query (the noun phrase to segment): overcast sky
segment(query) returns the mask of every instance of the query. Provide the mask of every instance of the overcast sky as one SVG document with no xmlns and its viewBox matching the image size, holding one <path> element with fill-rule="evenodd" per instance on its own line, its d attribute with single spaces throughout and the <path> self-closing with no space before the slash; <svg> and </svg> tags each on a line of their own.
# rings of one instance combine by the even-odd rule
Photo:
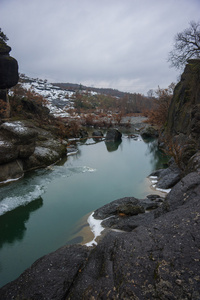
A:
<svg viewBox="0 0 200 300">
<path fill-rule="evenodd" d="M 146 94 L 149 89 L 165 88 L 172 82 L 176 82 L 179 72 L 169 67 L 167 60 L 168 54 L 172 47 L 175 34 L 182 31 L 189 26 L 189 21 L 200 21 L 200 0 L 65 0 L 0 0 L 0 27 L 9 39 L 8 43 L 12 48 L 10 55 L 18 60 L 20 72 L 32 77 L 46 79 L 50 82 L 64 82 L 79 83 L 90 86 L 115 88 L 122 91 L 142 93 Z"/>
</svg>

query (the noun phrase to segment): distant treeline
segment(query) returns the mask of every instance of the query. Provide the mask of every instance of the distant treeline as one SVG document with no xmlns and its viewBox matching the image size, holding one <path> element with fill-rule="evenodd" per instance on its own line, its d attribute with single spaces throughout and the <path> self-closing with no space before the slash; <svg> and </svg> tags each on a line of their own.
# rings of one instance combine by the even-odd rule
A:
<svg viewBox="0 0 200 300">
<path fill-rule="evenodd" d="M 76 92 L 79 91 L 83 90 L 87 91 L 91 91 L 96 92 L 100 94 L 104 94 L 109 95 L 115 97 L 123 98 L 127 93 L 119 91 L 120 90 L 109 88 L 102 88 L 88 87 L 80 84 L 66 83 L 51 83 L 54 85 L 67 90 Z"/>
<path fill-rule="evenodd" d="M 90 87 L 84 86 L 80 84 L 66 83 L 54 83 L 52 84 L 64 89 L 71 91 L 75 93 L 72 98 L 74 102 L 76 109 L 86 110 L 97 109 L 102 109 L 105 111 L 120 111 L 124 114 L 135 113 L 144 113 L 155 108 L 155 104 L 152 97 L 147 97 L 141 94 L 137 93 L 127 93 L 119 91 L 115 89 L 107 88 L 100 88 Z M 89 92 L 94 92 L 99 93 L 96 95 L 90 95 Z"/>
</svg>

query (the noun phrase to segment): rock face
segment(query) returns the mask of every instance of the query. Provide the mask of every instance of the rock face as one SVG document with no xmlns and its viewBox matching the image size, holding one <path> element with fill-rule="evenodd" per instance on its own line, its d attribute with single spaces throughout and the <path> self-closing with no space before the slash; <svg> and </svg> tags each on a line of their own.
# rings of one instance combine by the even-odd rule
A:
<svg viewBox="0 0 200 300">
<path fill-rule="evenodd" d="M 19 78 L 18 71 L 18 64 L 16 60 L 8 54 L 11 50 L 11 48 L 3 42 L 0 42 L 0 89 L 8 89 L 17 84 Z"/>
<path fill-rule="evenodd" d="M 30 122 L 26 121 L 11 121 L 3 123 L 0 127 L 0 182 L 6 181 L 10 179 L 16 179 L 23 176 L 24 172 L 33 169 L 47 166 L 51 164 L 56 162 L 61 157 L 66 154 L 66 147 L 49 132 L 43 129 L 39 128 L 35 126 Z"/>
<path fill-rule="evenodd" d="M 172 136 L 178 152 L 181 157 L 182 162 L 186 165 L 188 161 L 197 151 L 200 147 L 200 134 L 199 136 L 200 128 L 200 59 L 191 59 L 186 66 L 184 72 L 181 77 L 180 81 L 175 88 L 173 98 L 169 108 L 169 112 L 168 116 L 167 125 L 165 131 L 165 136 Z"/>
<path fill-rule="evenodd" d="M 68 299 L 72 300 L 83 299 L 170 299 L 200 299 L 200 270 L 199 266 L 200 228 L 200 176 L 198 172 L 193 172 L 184 177 L 171 191 L 162 205 L 168 207 L 158 214 L 154 213 L 153 217 L 145 223 L 129 232 L 121 232 L 109 231 L 95 248 L 76 245 L 64 247 L 38 260 L 16 280 L 0 289 L 0 300 L 17 299 Z M 129 198 L 120 202 L 130 203 Z M 155 211 L 160 210 L 159 206 Z M 114 203 L 115 208 L 117 203 Z"/>
</svg>

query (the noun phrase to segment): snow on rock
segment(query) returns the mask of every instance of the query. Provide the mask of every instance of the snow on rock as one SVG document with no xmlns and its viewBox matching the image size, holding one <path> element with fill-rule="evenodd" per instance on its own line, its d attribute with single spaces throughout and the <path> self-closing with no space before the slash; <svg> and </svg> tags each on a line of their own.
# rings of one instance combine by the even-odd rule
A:
<svg viewBox="0 0 200 300">
<path fill-rule="evenodd" d="M 27 129 L 22 122 L 18 121 L 15 121 L 11 122 L 7 122 L 3 123 L 3 125 L 1 127 L 10 131 L 14 133 L 24 133 L 28 130 Z"/>
<path fill-rule="evenodd" d="M 158 182 L 158 176 L 149 176 L 149 178 L 152 184 L 152 187 L 158 191 L 165 193 L 168 193 L 172 190 L 170 189 L 162 189 L 157 187 L 156 185 Z"/>
<path fill-rule="evenodd" d="M 45 80 L 30 78 L 26 76 L 22 76 L 23 81 L 21 84 L 24 89 L 29 90 L 29 89 L 38 94 L 42 96 L 47 100 L 47 104 L 46 105 L 49 109 L 51 114 L 52 114 L 57 117 L 70 117 L 70 114 L 66 111 L 68 110 L 72 108 L 73 108 L 73 103 L 70 98 L 73 94 L 73 92 L 66 90 L 64 90 L 60 88 L 49 83 Z"/>
</svg>

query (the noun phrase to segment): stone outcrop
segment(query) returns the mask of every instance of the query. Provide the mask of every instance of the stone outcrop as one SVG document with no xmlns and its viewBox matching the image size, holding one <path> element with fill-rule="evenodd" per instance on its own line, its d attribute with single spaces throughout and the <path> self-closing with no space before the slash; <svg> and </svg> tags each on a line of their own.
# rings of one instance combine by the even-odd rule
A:
<svg viewBox="0 0 200 300">
<path fill-rule="evenodd" d="M 173 142 L 176 148 L 175 150 L 179 152 L 180 160 L 182 163 L 182 169 L 187 165 L 189 159 L 200 149 L 200 134 L 199 136 L 200 128 L 200 59 L 190 59 L 187 64 L 181 78 L 180 82 L 176 85 L 171 103 L 169 109 L 167 124 L 164 133 L 164 140 L 168 136 L 173 137 Z"/>
<path fill-rule="evenodd" d="M 107 132 L 106 136 L 106 140 L 109 141 L 121 141 L 122 134 L 116 129 L 109 129 Z"/>
<path fill-rule="evenodd" d="M 66 145 L 59 140 L 54 137 L 50 132 L 35 126 L 29 121 L 10 121 L 8 122 L 4 122 L 0 127 L 0 182 L 2 182 L 13 179 L 16 179 L 23 176 L 24 172 L 33 169 L 38 168 L 45 167 L 59 160 L 62 156 L 66 154 Z"/>
<path fill-rule="evenodd" d="M 18 64 L 17 60 L 10 56 L 9 53 L 11 50 L 11 48 L 5 43 L 1 41 L 0 42 L 0 99 L 6 100 L 6 92 L 5 90 L 10 88 L 15 85 L 16 85 L 19 79 L 18 68 Z"/>
<path fill-rule="evenodd" d="M 164 198 L 157 195 L 150 195 L 143 199 L 137 199 L 133 197 L 127 197 L 116 200 L 111 202 L 96 210 L 92 216 L 96 219 L 104 220 L 101 224 L 104 228 L 109 228 L 121 230 L 129 232 L 139 226 L 143 226 L 149 222 L 154 219 L 154 210 L 162 205 Z"/>
<path fill-rule="evenodd" d="M 199 139 L 199 129 L 200 101 L 200 60 L 196 59 L 191 59 L 186 66 L 181 78 L 180 82 L 176 85 L 172 101 L 169 110 L 166 132 L 174 136 L 181 133 L 188 136 L 191 134 L 193 138 Z"/>
</svg>

